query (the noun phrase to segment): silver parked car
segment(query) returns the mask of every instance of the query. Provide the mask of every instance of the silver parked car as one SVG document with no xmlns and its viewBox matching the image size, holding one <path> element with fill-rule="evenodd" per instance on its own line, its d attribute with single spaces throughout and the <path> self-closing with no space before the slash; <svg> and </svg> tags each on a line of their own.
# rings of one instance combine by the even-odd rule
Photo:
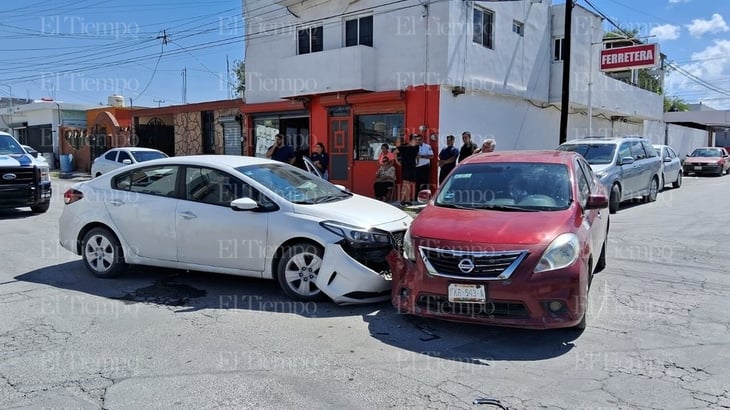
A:
<svg viewBox="0 0 730 410">
<path fill-rule="evenodd" d="M 672 188 L 678 188 L 681 186 L 683 173 L 682 170 L 681 160 L 670 146 L 666 145 L 653 145 L 662 161 L 662 170 L 660 174 L 660 190 L 663 190 L 667 184 L 672 184 Z"/>
<path fill-rule="evenodd" d="M 645 138 L 632 136 L 613 138 L 593 137 L 569 141 L 560 145 L 557 149 L 564 151 L 574 151 L 580 153 L 587 161 L 609 193 L 609 208 L 611 214 L 617 212 L 621 202 L 641 196 L 646 202 L 652 202 L 656 200 L 660 185 L 661 161 L 650 141 Z"/>
</svg>

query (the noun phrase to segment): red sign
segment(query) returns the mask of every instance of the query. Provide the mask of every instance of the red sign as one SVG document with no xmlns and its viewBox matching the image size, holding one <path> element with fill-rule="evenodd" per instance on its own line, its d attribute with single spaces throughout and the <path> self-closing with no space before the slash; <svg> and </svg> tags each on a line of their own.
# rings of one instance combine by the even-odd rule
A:
<svg viewBox="0 0 730 410">
<path fill-rule="evenodd" d="M 659 60 L 659 53 L 658 44 L 645 44 L 643 45 L 638 45 L 605 49 L 601 50 L 600 59 L 601 57 L 600 66 L 601 71 L 618 71 L 658 66 Z"/>
</svg>

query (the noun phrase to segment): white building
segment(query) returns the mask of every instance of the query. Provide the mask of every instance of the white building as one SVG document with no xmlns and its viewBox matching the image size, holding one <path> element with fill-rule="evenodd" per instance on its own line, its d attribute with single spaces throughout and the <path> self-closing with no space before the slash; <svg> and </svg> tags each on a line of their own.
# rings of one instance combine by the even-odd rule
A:
<svg viewBox="0 0 730 410">
<path fill-rule="evenodd" d="M 245 91 L 249 153 L 264 151 L 272 133 L 285 133 L 289 143 L 302 148 L 322 141 L 329 150 L 331 179 L 370 195 L 372 177 L 377 167 L 375 156 L 383 142 L 392 146 L 396 139 L 417 132 L 426 135 L 435 151 L 444 146 L 447 134 L 456 134 L 458 148 L 462 131 L 470 130 L 477 144 L 489 136 L 497 139 L 497 150 L 554 148 L 559 142 L 562 69 L 561 40 L 563 36 L 564 4 L 553 6 L 549 0 L 500 1 L 452 1 L 308 0 L 244 0 L 247 82 Z M 663 97 L 609 77 L 599 71 L 598 59 L 603 35 L 601 18 L 576 5 L 574 11 L 568 136 L 643 134 L 645 121 L 662 121 Z M 431 169 L 434 181 L 436 173 L 435 159 Z"/>
<path fill-rule="evenodd" d="M 50 100 L 36 100 L 29 104 L 17 105 L 0 109 L 0 116 L 3 122 L 3 127 L 17 138 L 21 143 L 29 145 L 42 153 L 54 153 L 55 159 L 58 160 L 59 148 L 59 127 L 75 127 L 86 128 L 86 111 L 95 106 L 68 103 Z"/>
</svg>

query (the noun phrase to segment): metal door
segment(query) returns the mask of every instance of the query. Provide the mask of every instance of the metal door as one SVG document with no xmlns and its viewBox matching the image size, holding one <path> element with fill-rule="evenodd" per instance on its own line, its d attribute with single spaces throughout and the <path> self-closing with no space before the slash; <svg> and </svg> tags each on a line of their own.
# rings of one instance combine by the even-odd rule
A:
<svg viewBox="0 0 730 410">
<path fill-rule="evenodd" d="M 329 146 L 329 179 L 331 183 L 344 185 L 349 188 L 352 188 L 351 179 L 351 174 L 352 152 L 350 137 L 349 126 L 350 122 L 349 118 L 335 117 L 330 119 Z"/>
</svg>

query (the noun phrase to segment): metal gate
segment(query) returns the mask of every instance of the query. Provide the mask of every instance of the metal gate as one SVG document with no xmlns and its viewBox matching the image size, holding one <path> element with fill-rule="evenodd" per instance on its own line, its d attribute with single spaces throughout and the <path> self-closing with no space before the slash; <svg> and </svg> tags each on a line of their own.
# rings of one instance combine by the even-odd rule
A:
<svg viewBox="0 0 730 410">
<path fill-rule="evenodd" d="M 231 121 L 229 122 L 222 122 L 223 129 L 224 149 L 224 155 L 242 155 L 241 125 L 236 121 Z"/>
</svg>

